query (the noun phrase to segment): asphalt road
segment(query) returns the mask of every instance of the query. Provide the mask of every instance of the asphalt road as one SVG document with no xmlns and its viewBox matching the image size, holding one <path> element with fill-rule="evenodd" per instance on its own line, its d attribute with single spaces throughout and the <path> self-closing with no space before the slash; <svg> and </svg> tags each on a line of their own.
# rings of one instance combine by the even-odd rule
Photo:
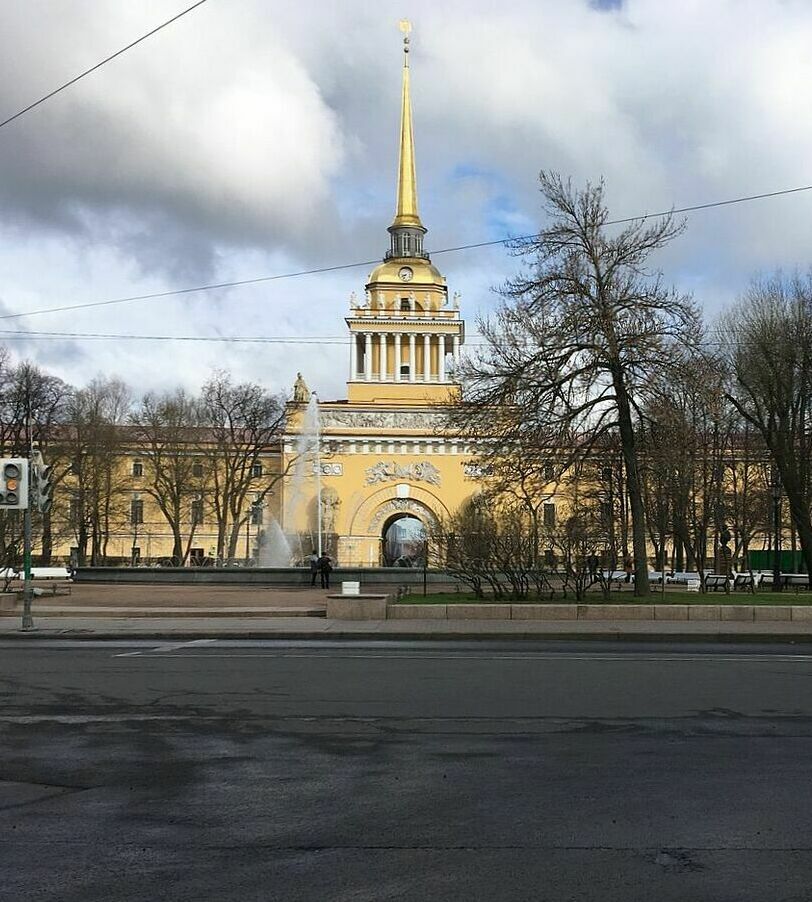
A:
<svg viewBox="0 0 812 902">
<path fill-rule="evenodd" d="M 17 642 L 0 645 L 0 899 L 111 902 L 173 900 L 345 902 L 395 900 L 578 900 L 667 902 L 812 900 L 812 662 L 804 647 L 688 646 L 553 643 L 463 644 L 204 642 L 179 644 Z"/>
</svg>

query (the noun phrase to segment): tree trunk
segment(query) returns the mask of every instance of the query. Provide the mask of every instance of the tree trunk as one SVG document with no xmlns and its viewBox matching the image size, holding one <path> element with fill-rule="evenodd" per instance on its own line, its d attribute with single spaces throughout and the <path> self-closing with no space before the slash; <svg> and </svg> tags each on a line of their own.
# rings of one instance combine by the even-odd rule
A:
<svg viewBox="0 0 812 902">
<path fill-rule="evenodd" d="M 50 512 L 45 512 L 42 517 L 42 527 L 41 558 L 42 566 L 50 566 L 52 558 L 53 544 L 52 518 Z"/>
<path fill-rule="evenodd" d="M 789 487 L 785 487 L 792 518 L 795 524 L 807 573 L 812 574 L 812 525 L 810 522 L 809 509 L 798 491 L 791 491 Z"/>
<path fill-rule="evenodd" d="M 641 482 L 638 469 L 635 438 L 628 396 L 622 373 L 616 371 L 613 378 L 618 410 L 618 422 L 622 452 L 625 464 L 627 488 L 631 513 L 635 580 L 634 591 L 635 596 L 644 597 L 650 594 L 648 571 L 645 512 Z"/>
</svg>

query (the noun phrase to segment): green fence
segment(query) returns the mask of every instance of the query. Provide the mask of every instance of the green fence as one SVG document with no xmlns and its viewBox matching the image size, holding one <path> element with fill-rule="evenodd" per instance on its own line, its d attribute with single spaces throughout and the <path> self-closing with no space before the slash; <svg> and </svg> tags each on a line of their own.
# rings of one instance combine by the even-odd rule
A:
<svg viewBox="0 0 812 902">
<path fill-rule="evenodd" d="M 786 573 L 796 573 L 805 572 L 802 555 L 799 551 L 786 551 L 782 550 L 779 554 L 780 571 Z M 756 570 L 771 571 L 774 567 L 774 551 L 749 551 L 749 558 L 750 569 Z"/>
</svg>

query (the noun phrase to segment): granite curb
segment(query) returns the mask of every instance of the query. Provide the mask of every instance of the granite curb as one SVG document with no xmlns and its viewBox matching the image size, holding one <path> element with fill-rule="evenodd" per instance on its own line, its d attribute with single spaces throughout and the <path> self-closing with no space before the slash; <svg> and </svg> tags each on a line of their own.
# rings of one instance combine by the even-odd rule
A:
<svg viewBox="0 0 812 902">
<path fill-rule="evenodd" d="M 0 630 L 0 639 L 22 642 L 36 640 L 121 641 L 190 641 L 203 639 L 307 641 L 332 640 L 417 641 L 492 640 L 601 640 L 663 642 L 773 643 L 777 642 L 812 643 L 812 624 L 805 625 L 776 621 L 766 623 L 720 622 L 694 622 L 693 630 L 686 622 L 663 621 L 619 622 L 527 622 L 523 624 L 507 621 L 470 622 L 460 621 L 368 621 L 363 625 L 341 621 L 320 620 L 306 624 L 275 624 L 260 628 L 256 623 L 226 626 L 221 621 L 191 626 L 181 622 L 157 624 L 150 626 L 85 621 L 69 626 L 63 623 L 46 623 L 26 633 L 5 623 Z"/>
</svg>

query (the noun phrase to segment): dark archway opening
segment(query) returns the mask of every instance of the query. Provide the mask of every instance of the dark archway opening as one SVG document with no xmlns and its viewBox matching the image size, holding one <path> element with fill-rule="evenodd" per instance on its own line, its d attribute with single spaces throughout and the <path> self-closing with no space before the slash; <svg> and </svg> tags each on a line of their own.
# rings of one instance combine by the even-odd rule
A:
<svg viewBox="0 0 812 902">
<path fill-rule="evenodd" d="M 426 534 L 424 524 L 416 517 L 409 514 L 400 514 L 391 518 L 385 523 L 382 535 L 382 566 L 420 567 L 424 565 L 426 553 Z"/>
</svg>

